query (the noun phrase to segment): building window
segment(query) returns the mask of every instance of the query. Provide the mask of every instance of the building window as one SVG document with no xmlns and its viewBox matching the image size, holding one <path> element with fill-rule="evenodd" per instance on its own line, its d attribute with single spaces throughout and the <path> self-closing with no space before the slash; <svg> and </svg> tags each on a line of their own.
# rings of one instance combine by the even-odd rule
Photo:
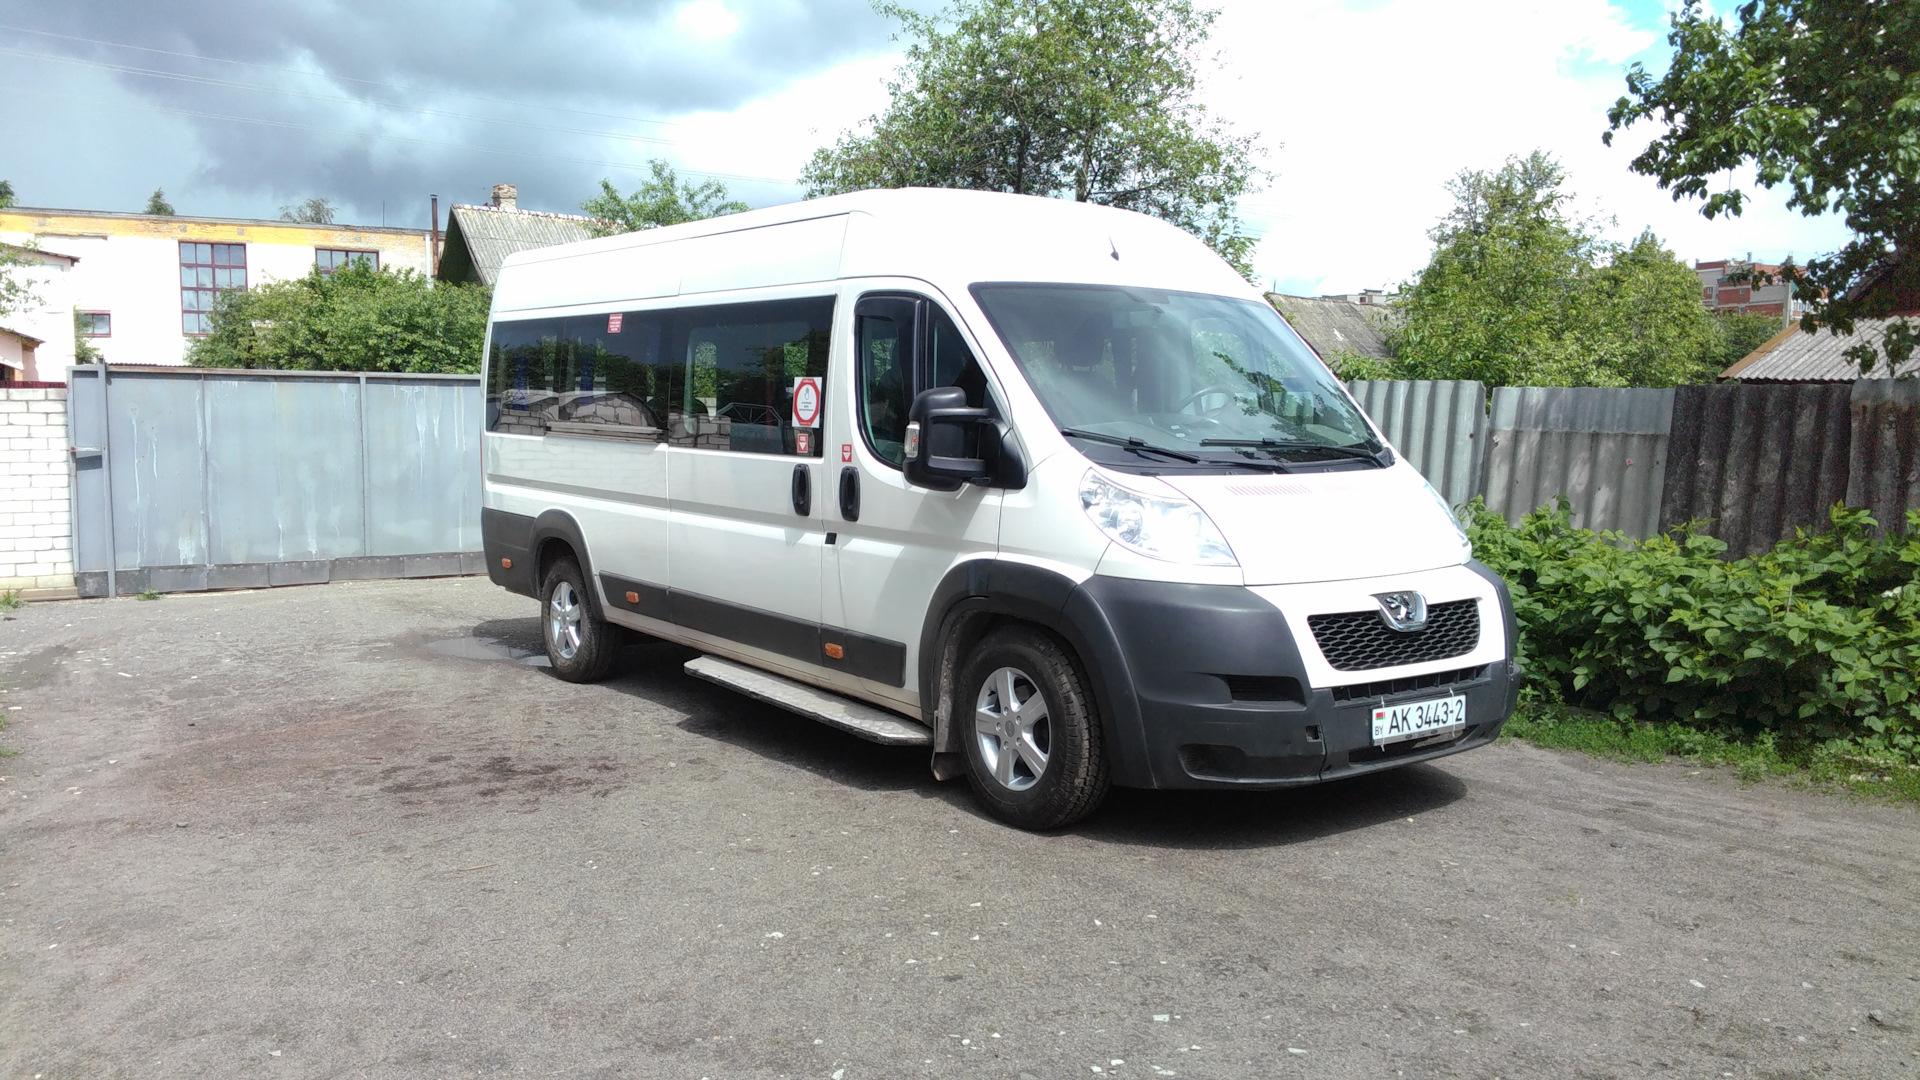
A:
<svg viewBox="0 0 1920 1080">
<path fill-rule="evenodd" d="M 245 245 L 186 242 L 179 243 L 183 333 L 201 337 L 211 331 L 211 315 L 216 297 L 220 292 L 245 289 L 247 285 Z"/>
<path fill-rule="evenodd" d="M 86 337 L 107 337 L 111 335 L 110 312 L 79 312 L 75 328 Z"/>
<path fill-rule="evenodd" d="M 322 277 L 327 277 L 337 270 L 346 266 L 352 262 L 358 262 L 377 272 L 379 268 L 379 252 L 370 250 L 330 249 L 319 248 L 315 250 L 315 263 Z"/>
</svg>

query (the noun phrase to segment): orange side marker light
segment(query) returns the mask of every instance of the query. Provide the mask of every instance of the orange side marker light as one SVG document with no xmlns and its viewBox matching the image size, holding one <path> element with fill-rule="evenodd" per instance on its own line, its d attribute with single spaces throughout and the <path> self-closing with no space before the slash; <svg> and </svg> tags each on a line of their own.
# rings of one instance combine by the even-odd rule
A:
<svg viewBox="0 0 1920 1080">
<path fill-rule="evenodd" d="M 503 557 L 500 561 L 502 567 L 506 569 L 512 569 L 512 559 Z"/>
<path fill-rule="evenodd" d="M 639 601 L 639 594 L 635 591 L 626 591 L 625 596 L 627 602 L 638 605 Z"/>
<path fill-rule="evenodd" d="M 844 650 L 841 645 L 833 643 L 826 643 L 823 647 L 826 655 L 832 659 L 838 660 L 844 658 Z"/>
</svg>

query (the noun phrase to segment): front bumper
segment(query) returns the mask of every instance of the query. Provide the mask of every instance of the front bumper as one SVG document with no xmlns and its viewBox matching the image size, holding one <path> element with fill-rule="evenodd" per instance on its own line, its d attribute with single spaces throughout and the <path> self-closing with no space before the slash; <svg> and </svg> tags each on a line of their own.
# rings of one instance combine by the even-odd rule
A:
<svg viewBox="0 0 1920 1080">
<path fill-rule="evenodd" d="M 1120 756 L 1145 766 L 1121 771 L 1118 781 L 1160 788 L 1276 788 L 1321 782 L 1425 761 L 1485 745 L 1494 740 L 1515 706 L 1520 671 L 1511 659 L 1510 605 L 1503 587 L 1495 590 L 1502 611 L 1482 613 L 1482 634 L 1506 632 L 1504 653 L 1497 659 L 1463 657 L 1460 666 L 1385 682 L 1363 682 L 1313 689 L 1303 651 L 1316 649 L 1304 625 L 1298 642 L 1288 620 L 1276 607 L 1247 590 L 1095 577 L 1083 583 L 1072 607 L 1097 609 L 1114 652 L 1095 677 L 1124 674 L 1125 685 L 1109 685 L 1102 697 L 1134 722 L 1107 728 Z M 1466 729 L 1456 735 L 1374 747 L 1370 733 L 1373 707 L 1453 694 L 1467 697 Z"/>
</svg>

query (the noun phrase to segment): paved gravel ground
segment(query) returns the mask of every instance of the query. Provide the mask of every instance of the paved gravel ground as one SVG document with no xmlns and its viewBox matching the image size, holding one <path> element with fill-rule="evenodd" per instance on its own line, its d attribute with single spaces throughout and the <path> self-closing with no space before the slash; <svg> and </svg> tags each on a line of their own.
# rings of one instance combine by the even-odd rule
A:
<svg viewBox="0 0 1920 1080">
<path fill-rule="evenodd" d="M 1679 1077 L 1920 1077 L 1920 814 L 1666 767 L 1627 767 L 1512 745 L 1317 790 L 1258 796 L 1117 792 L 1097 818 L 1061 835 L 1020 834 L 976 813 L 962 783 L 934 783 L 922 753 L 874 747 L 683 676 L 685 653 L 659 644 L 638 650 L 628 674 L 600 686 L 573 687 L 510 655 L 538 645 L 534 603 L 471 578 L 29 606 L 0 624 L 1 744 L 18 750 L 0 769 L 0 1077 L 823 1077 Z"/>
</svg>

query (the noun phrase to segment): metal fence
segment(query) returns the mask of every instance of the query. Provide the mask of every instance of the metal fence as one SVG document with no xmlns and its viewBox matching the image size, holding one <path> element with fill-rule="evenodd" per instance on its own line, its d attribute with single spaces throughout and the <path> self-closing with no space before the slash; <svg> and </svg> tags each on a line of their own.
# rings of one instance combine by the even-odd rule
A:
<svg viewBox="0 0 1920 1080">
<path fill-rule="evenodd" d="M 309 372 L 241 372 L 203 369 L 93 365 L 71 369 L 68 428 L 74 448 L 74 537 L 76 586 L 83 597 L 321 582 L 332 580 L 483 572 L 479 530 L 481 397 L 478 377 Z"/>
<path fill-rule="evenodd" d="M 1730 556 L 1758 553 L 1803 527 L 1820 528 L 1835 501 L 1868 508 L 1885 528 L 1903 528 L 1905 511 L 1920 507 L 1920 381 L 1879 379 L 1835 384 L 1725 384 L 1661 390 L 1585 388 L 1497 388 L 1488 396 L 1478 383 L 1356 382 L 1349 388 L 1394 443 L 1455 506 L 1482 495 L 1489 507 L 1513 521 L 1564 494 L 1575 525 L 1645 538 L 1687 521 L 1728 542 Z"/>
</svg>

